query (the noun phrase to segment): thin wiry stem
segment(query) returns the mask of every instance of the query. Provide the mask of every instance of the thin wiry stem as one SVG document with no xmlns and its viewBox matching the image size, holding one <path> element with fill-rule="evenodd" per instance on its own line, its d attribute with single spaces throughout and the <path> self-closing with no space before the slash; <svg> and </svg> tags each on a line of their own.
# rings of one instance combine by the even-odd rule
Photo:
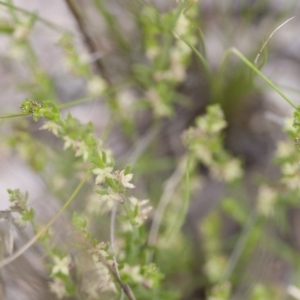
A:
<svg viewBox="0 0 300 300">
<path fill-rule="evenodd" d="M 120 277 L 117 260 L 116 261 L 115 248 L 115 226 L 117 210 L 118 202 L 116 201 L 115 200 L 111 211 L 110 228 L 110 249 L 113 254 L 113 259 L 114 265 L 116 272 L 117 275 L 120 279 Z"/>
<path fill-rule="evenodd" d="M 235 267 L 239 259 L 246 244 L 250 233 L 257 218 L 255 217 L 257 217 L 253 212 L 249 217 L 246 223 L 238 241 L 235 247 L 227 264 L 224 272 L 220 280 L 220 282 L 224 282 L 228 280 L 228 279 Z"/>
<path fill-rule="evenodd" d="M 259 58 L 264 48 L 265 48 L 269 41 L 275 33 L 277 31 L 287 23 L 295 17 L 291 17 L 275 29 L 270 35 L 264 43 L 258 53 L 255 59 L 254 64 L 256 65 Z"/>
<path fill-rule="evenodd" d="M 39 16 L 32 12 L 22 8 L 16 6 L 5 2 L 4 1 L 0 1 L 0 6 L 5 6 L 11 9 L 13 9 L 27 15 L 35 15 L 38 21 L 46 25 L 52 29 L 59 32 L 64 32 L 70 34 L 72 33 L 70 32 L 64 28 L 54 23 L 50 22 L 50 21 Z"/>
<path fill-rule="evenodd" d="M 165 185 L 164 190 L 156 210 L 154 216 L 149 235 L 148 242 L 149 245 L 155 245 L 157 238 L 160 226 L 166 209 L 173 196 L 178 185 L 182 179 L 185 173 L 186 169 L 187 158 L 185 155 L 178 164 L 176 169 L 167 181 Z M 148 262 L 152 261 L 153 252 L 149 253 Z"/>
<path fill-rule="evenodd" d="M 96 44 L 94 39 L 92 37 L 85 24 L 84 19 L 80 11 L 76 6 L 76 5 L 73 0 L 65 0 L 65 2 L 77 23 L 79 29 L 83 36 L 85 44 L 86 44 L 88 48 L 90 53 L 96 53 L 98 52 L 98 48 Z M 98 59 L 93 62 L 93 64 L 97 72 L 101 74 L 106 81 L 109 86 L 111 86 L 112 82 L 110 78 L 107 73 L 107 71 L 101 61 Z"/>
<path fill-rule="evenodd" d="M 16 117 L 20 117 L 29 116 L 29 114 L 21 113 L 19 114 L 11 114 L 0 116 L 0 119 L 7 119 Z"/>
<path fill-rule="evenodd" d="M 130 151 L 130 155 L 127 155 L 128 159 L 127 160 L 131 166 L 134 166 L 143 153 L 145 152 L 151 143 L 158 134 L 162 127 L 160 123 L 155 126 L 151 128 L 141 137 Z"/>
<path fill-rule="evenodd" d="M 88 170 L 85 175 L 69 198 L 53 218 L 40 230 L 38 232 L 33 238 L 18 250 L 12 255 L 0 261 L 0 269 L 9 264 L 19 257 L 20 256 L 27 250 L 36 242 L 37 242 L 40 237 L 44 235 L 47 231 L 57 220 L 60 216 L 70 204 L 76 196 L 84 184 L 90 174 L 90 170 Z"/>
</svg>

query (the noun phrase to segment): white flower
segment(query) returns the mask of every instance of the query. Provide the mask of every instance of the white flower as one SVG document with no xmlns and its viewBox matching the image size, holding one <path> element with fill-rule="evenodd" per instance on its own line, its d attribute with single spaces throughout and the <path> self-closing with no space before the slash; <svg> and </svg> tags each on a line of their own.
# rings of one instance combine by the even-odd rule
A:
<svg viewBox="0 0 300 300">
<path fill-rule="evenodd" d="M 70 147 L 73 147 L 74 141 L 74 140 L 67 136 L 65 136 L 64 138 L 63 136 L 64 141 L 65 141 L 63 149 L 65 150 Z"/>
<path fill-rule="evenodd" d="M 146 92 L 146 96 L 149 100 L 150 104 L 151 104 L 156 115 L 156 116 L 161 117 L 168 116 L 171 114 L 171 110 L 169 106 L 165 103 L 163 101 L 157 91 L 152 88 Z"/>
<path fill-rule="evenodd" d="M 276 194 L 274 190 L 269 187 L 265 185 L 260 187 L 257 199 L 257 208 L 259 213 L 263 215 L 267 216 L 273 213 L 274 211 L 275 204 L 276 200 Z"/>
<path fill-rule="evenodd" d="M 129 174 L 125 175 L 124 172 L 126 171 L 122 170 L 120 173 L 120 181 L 122 185 L 126 188 L 130 188 L 131 189 L 136 187 L 133 184 L 129 183 L 131 180 L 133 176 L 133 174 Z"/>
<path fill-rule="evenodd" d="M 82 141 L 74 141 L 73 144 L 73 148 L 75 152 L 75 157 L 83 156 L 83 160 L 86 161 L 87 161 L 89 153 L 89 149 L 86 144 Z"/>
<path fill-rule="evenodd" d="M 241 177 L 242 175 L 242 171 L 241 166 L 239 161 L 235 159 L 232 159 L 225 163 L 225 164 L 222 169 L 223 177 L 224 181 L 231 182 Z"/>
<path fill-rule="evenodd" d="M 40 127 L 40 130 L 47 130 L 51 132 L 56 136 L 60 135 L 59 134 L 58 132 L 61 128 L 61 126 L 60 126 L 54 122 L 52 121 L 46 121 L 43 126 Z"/>
<path fill-rule="evenodd" d="M 127 274 L 134 282 L 139 284 L 144 282 L 144 278 L 141 274 L 141 267 L 139 266 L 131 266 L 127 264 L 126 263 L 121 271 L 123 274 Z"/>
<path fill-rule="evenodd" d="M 98 185 L 100 185 L 104 183 L 105 182 L 105 178 L 114 178 L 114 176 L 111 172 L 113 171 L 113 168 L 111 167 L 107 167 L 102 169 L 101 168 L 97 168 L 92 171 L 96 176 L 97 174 L 96 180 L 95 178 L 95 183 Z"/>
<path fill-rule="evenodd" d="M 68 256 L 64 256 L 66 257 L 61 258 L 57 256 L 54 256 L 53 258 L 55 265 L 53 266 L 51 274 L 54 275 L 60 273 L 67 276 L 69 275 L 69 266 L 71 262 L 70 257 Z"/>
<path fill-rule="evenodd" d="M 105 81 L 101 78 L 96 76 L 89 80 L 87 88 L 89 93 L 89 94 L 94 95 L 98 95 L 102 93 L 106 87 L 106 85 Z"/>
<path fill-rule="evenodd" d="M 111 210 L 114 204 L 114 201 L 119 201 L 120 203 L 124 203 L 124 201 L 122 197 L 118 194 L 114 192 L 110 187 L 108 190 L 108 194 L 104 195 L 101 195 L 101 200 L 106 201 L 106 205 L 108 210 Z"/>
<path fill-rule="evenodd" d="M 51 291 L 55 294 L 58 299 L 62 299 L 67 295 L 65 287 L 63 281 L 57 278 L 56 278 L 53 280 L 54 281 L 49 283 L 50 291 Z"/>
<path fill-rule="evenodd" d="M 276 156 L 279 158 L 285 158 L 291 155 L 295 152 L 295 148 L 293 144 L 288 141 L 279 141 L 277 145 L 277 146 Z"/>
<path fill-rule="evenodd" d="M 129 203 L 133 206 L 133 210 L 137 210 L 137 212 L 134 220 L 138 226 L 139 225 L 140 225 L 144 223 L 144 222 L 148 217 L 149 212 L 152 210 L 152 207 L 148 205 L 149 200 L 143 200 L 139 201 L 137 198 L 133 197 L 129 197 Z"/>
</svg>

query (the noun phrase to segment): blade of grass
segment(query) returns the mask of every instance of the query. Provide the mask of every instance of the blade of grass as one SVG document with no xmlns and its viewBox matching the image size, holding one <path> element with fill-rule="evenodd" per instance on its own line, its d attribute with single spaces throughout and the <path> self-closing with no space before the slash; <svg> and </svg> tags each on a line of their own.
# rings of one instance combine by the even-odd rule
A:
<svg viewBox="0 0 300 300">
<path fill-rule="evenodd" d="M 272 37 L 275 33 L 277 31 L 286 24 L 294 18 L 295 17 L 291 17 L 275 29 L 270 35 L 264 43 L 258 53 L 254 61 L 254 64 L 257 65 L 257 62 L 261 54 L 268 43 Z"/>
<path fill-rule="evenodd" d="M 236 55 L 238 57 L 253 71 L 260 77 L 274 90 L 287 102 L 295 109 L 297 109 L 297 105 L 292 101 L 269 79 L 251 62 L 237 49 L 235 48 L 231 48 L 227 50 L 227 54 L 224 55 L 226 56 L 231 53 Z"/>
<path fill-rule="evenodd" d="M 185 39 L 181 36 L 177 34 L 177 35 L 187 46 L 191 48 L 199 59 L 203 66 L 205 72 L 208 78 L 212 77 L 211 76 L 211 74 L 209 66 L 206 59 L 205 58 L 198 50 Z M 175 33 L 176 35 L 176 32 Z"/>
</svg>

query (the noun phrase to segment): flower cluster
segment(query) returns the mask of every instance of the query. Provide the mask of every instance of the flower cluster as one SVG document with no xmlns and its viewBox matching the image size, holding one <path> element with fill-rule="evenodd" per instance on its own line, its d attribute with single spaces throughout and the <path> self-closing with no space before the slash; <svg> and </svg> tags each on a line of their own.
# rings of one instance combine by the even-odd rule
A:
<svg viewBox="0 0 300 300">
<path fill-rule="evenodd" d="M 78 76 L 90 76 L 89 60 L 88 60 L 86 56 L 78 53 L 70 35 L 65 34 L 58 43 L 58 44 L 62 49 L 64 53 L 64 63 L 67 70 Z"/>
<path fill-rule="evenodd" d="M 71 259 L 68 255 L 61 257 L 62 256 L 53 255 L 52 260 L 53 258 L 53 264 L 51 270 L 50 275 L 52 279 L 50 283 L 49 284 L 50 291 L 55 294 L 58 299 L 62 299 L 66 297 L 67 296 L 72 295 L 76 289 L 76 287 L 74 283 L 71 278 L 71 271 L 73 268 L 73 263 Z"/>
<path fill-rule="evenodd" d="M 138 65 L 135 68 L 137 78 L 145 88 L 145 99 L 153 110 L 156 117 L 169 117 L 173 112 L 173 104 L 176 98 L 181 97 L 174 92 L 177 85 L 185 80 L 187 75 L 186 70 L 191 58 L 192 47 L 196 45 L 197 40 L 194 27 L 191 25 L 196 15 L 196 5 L 191 5 L 188 10 L 188 14 L 184 14 L 180 6 L 163 14 L 153 7 L 145 6 L 141 12 L 140 17 L 140 21 L 142 25 L 145 49 L 145 54 L 149 62 L 149 67 Z M 162 45 L 161 40 L 168 40 L 165 45 Z"/>
<path fill-rule="evenodd" d="M 200 162 L 209 168 L 211 173 L 216 179 L 228 182 L 232 182 L 240 178 L 242 174 L 241 164 L 239 160 L 232 157 L 230 155 L 223 147 L 222 131 L 226 126 L 223 113 L 218 105 L 212 105 L 207 108 L 207 115 L 200 117 L 196 120 L 196 126 L 192 127 L 185 131 L 182 137 L 184 143 Z"/>
<path fill-rule="evenodd" d="M 98 292 L 109 291 L 111 291 L 115 293 L 117 290 L 115 284 L 112 279 L 112 277 L 107 267 L 107 266 L 104 265 L 103 260 L 105 260 L 107 264 L 113 265 L 112 255 L 108 252 L 109 248 L 109 246 L 105 243 L 102 242 L 98 244 L 93 248 L 89 250 L 89 253 L 91 253 L 97 279 L 96 283 L 97 285 Z"/>
<path fill-rule="evenodd" d="M 110 210 L 116 201 L 124 204 L 126 190 L 136 188 L 131 182 L 133 175 L 128 167 L 123 170 L 114 170 L 114 162 L 110 152 L 103 149 L 102 142 L 96 139 L 93 130 L 92 124 L 80 125 L 78 120 L 69 115 L 64 119 L 60 116 L 59 111 L 55 104 L 51 103 L 38 103 L 27 98 L 21 105 L 23 112 L 31 115 L 36 122 L 41 117 L 48 119 L 40 129 L 50 131 L 56 136 L 64 140 L 64 149 L 72 148 L 75 157 L 80 157 L 85 164 L 89 164 L 92 171 L 95 176 L 96 193 L 100 201 L 105 204 L 106 210 Z M 65 296 L 74 294 L 75 285 L 69 273 L 69 266 L 70 260 L 69 256 L 61 257 L 53 254 L 53 265 L 51 271 L 51 275 L 53 279 L 50 285 L 50 289 L 61 299 Z M 92 259 L 97 270 L 98 286 L 98 291 L 111 290 L 115 290 L 114 284 L 110 276 L 110 272 L 102 259 L 110 260 L 109 255 L 106 248 L 99 244 L 94 249 L 92 253 Z M 144 209 L 145 201 L 139 204 L 130 197 L 129 206 L 135 207 L 135 213 L 128 211 L 132 220 L 137 224 L 141 224 L 146 215 L 146 210 Z M 83 235 L 90 243 L 91 237 L 86 228 L 87 224 L 86 219 L 78 213 L 73 216 L 73 224 Z"/>
</svg>

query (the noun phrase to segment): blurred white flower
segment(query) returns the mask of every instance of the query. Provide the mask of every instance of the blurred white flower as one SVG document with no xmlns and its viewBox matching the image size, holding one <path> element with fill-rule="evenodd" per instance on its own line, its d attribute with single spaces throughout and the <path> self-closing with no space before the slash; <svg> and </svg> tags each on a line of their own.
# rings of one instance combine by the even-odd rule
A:
<svg viewBox="0 0 300 300">
<path fill-rule="evenodd" d="M 141 268 L 138 264 L 138 266 L 131 266 L 127 264 L 126 263 L 121 271 L 122 274 L 125 274 L 129 276 L 134 282 L 139 284 L 144 282 L 145 279 L 144 278 L 141 274 Z"/>
<path fill-rule="evenodd" d="M 144 221 L 148 218 L 149 212 L 153 209 L 151 208 L 153 207 L 148 205 L 149 201 L 148 199 L 139 201 L 137 198 L 133 197 L 129 197 L 129 202 L 133 207 L 134 211 L 136 208 L 137 212 L 134 220 L 138 226 L 139 225 L 140 225 L 144 223 Z"/>
<path fill-rule="evenodd" d="M 65 150 L 70 147 L 73 147 L 73 145 L 75 141 L 67 136 L 65 136 L 64 138 L 63 136 L 64 141 L 65 141 L 63 149 Z"/>
<path fill-rule="evenodd" d="M 58 299 L 63 299 L 66 295 L 67 297 L 67 293 L 65 288 L 64 283 L 61 279 L 55 278 L 54 279 L 51 283 L 50 281 L 49 285 L 50 291 L 54 293 Z"/>
<path fill-rule="evenodd" d="M 277 145 L 276 157 L 277 156 L 279 158 L 284 158 L 288 157 L 294 153 L 295 151 L 295 146 L 289 141 L 279 141 Z"/>
<path fill-rule="evenodd" d="M 99 95 L 104 91 L 107 86 L 105 82 L 101 77 L 96 76 L 92 78 L 91 78 L 88 83 L 87 88 L 89 94 L 94 95 Z"/>
<path fill-rule="evenodd" d="M 108 194 L 99 196 L 101 197 L 99 198 L 107 203 L 106 204 L 107 210 L 111 210 L 113 206 L 115 201 L 117 201 L 121 203 L 124 203 L 124 201 L 122 197 L 118 194 L 114 192 L 111 188 L 108 188 Z"/>
<path fill-rule="evenodd" d="M 40 127 L 40 130 L 47 130 L 51 132 L 56 136 L 60 135 L 59 134 L 58 132 L 61 128 L 61 126 L 60 126 L 54 122 L 52 121 L 46 121 L 43 126 Z"/>
<path fill-rule="evenodd" d="M 114 178 L 114 175 L 112 174 L 113 168 L 111 167 L 107 167 L 102 169 L 101 168 L 97 168 L 92 171 L 96 176 L 97 174 L 95 181 L 96 184 L 99 185 L 103 184 L 105 182 L 105 178 Z"/>
<path fill-rule="evenodd" d="M 274 208 L 276 201 L 276 195 L 275 191 L 271 188 L 265 185 L 260 187 L 257 198 L 257 208 L 259 213 L 265 216 L 268 216 L 274 212 Z"/>
<path fill-rule="evenodd" d="M 129 174 L 125 175 L 124 172 L 126 171 L 122 170 L 120 173 L 120 181 L 123 187 L 133 189 L 131 188 L 135 188 L 135 186 L 131 183 L 129 183 L 131 180 L 133 176 L 133 174 Z"/>
<path fill-rule="evenodd" d="M 73 148 L 75 152 L 75 157 L 78 157 L 83 156 L 83 160 L 86 162 L 88 158 L 89 153 L 89 149 L 85 142 L 81 141 L 74 141 L 73 144 Z"/>
<path fill-rule="evenodd" d="M 242 169 L 239 161 L 235 159 L 231 159 L 224 165 L 222 169 L 224 181 L 231 182 L 241 177 L 242 175 Z"/>
<path fill-rule="evenodd" d="M 69 255 L 62 258 L 58 257 L 59 256 L 54 256 L 53 258 L 54 262 L 54 266 L 53 266 L 51 274 L 54 275 L 61 273 L 62 274 L 68 276 L 69 274 L 69 266 L 71 262 Z"/>
</svg>

